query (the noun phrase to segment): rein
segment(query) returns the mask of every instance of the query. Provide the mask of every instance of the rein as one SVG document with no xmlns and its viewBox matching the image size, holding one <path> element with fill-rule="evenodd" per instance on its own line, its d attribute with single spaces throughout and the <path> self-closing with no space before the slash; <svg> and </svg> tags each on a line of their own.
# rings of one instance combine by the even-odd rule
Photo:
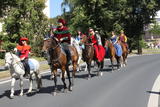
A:
<svg viewBox="0 0 160 107">
<path fill-rule="evenodd" d="M 61 53 L 62 49 L 60 48 L 60 52 L 58 56 L 56 59 L 50 59 L 54 62 L 59 62 L 59 59 L 61 55 L 60 53 Z M 51 51 L 53 51 L 59 47 L 60 47 L 60 44 L 59 42 L 56 46 L 57 47 L 51 48 Z"/>
<path fill-rule="evenodd" d="M 20 63 L 22 61 L 17 61 L 15 62 L 14 60 L 15 63 L 14 62 L 13 64 L 13 59 L 11 63 L 7 62 L 6 61 L 5 59 L 5 63 L 7 63 L 11 66 L 14 66 L 16 64 L 20 66 L 21 67 L 22 67 Z M 14 59 L 14 58 L 11 52 L 10 53 L 11 57 Z"/>
</svg>

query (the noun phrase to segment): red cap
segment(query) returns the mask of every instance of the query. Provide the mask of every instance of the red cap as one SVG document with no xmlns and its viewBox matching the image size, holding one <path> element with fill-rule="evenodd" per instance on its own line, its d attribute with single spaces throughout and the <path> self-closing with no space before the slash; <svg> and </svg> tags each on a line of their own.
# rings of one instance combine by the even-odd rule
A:
<svg viewBox="0 0 160 107">
<path fill-rule="evenodd" d="M 91 27 L 89 30 L 89 32 L 94 31 Z"/>
<path fill-rule="evenodd" d="M 27 41 L 28 42 L 29 41 L 28 38 L 24 37 L 22 37 L 20 38 L 20 42 L 23 41 Z"/>
<path fill-rule="evenodd" d="M 58 22 L 63 24 L 64 26 L 66 23 L 67 22 L 63 19 L 62 18 L 58 19 Z"/>
</svg>

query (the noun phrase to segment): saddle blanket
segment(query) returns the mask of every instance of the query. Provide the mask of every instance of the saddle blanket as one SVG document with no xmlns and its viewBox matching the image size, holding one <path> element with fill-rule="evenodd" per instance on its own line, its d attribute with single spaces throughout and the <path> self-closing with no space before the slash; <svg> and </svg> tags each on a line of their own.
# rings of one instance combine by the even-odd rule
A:
<svg viewBox="0 0 160 107">
<path fill-rule="evenodd" d="M 38 62 L 34 59 L 30 59 L 29 58 L 28 63 L 30 67 L 30 70 L 36 70 L 37 68 L 36 63 L 34 62 Z"/>
</svg>

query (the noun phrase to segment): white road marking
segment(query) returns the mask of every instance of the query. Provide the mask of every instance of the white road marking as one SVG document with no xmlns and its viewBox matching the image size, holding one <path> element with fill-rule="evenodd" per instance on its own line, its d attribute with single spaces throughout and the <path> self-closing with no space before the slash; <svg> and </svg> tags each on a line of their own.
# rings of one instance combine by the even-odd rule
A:
<svg viewBox="0 0 160 107">
<path fill-rule="evenodd" d="M 159 101 L 158 98 L 159 98 L 159 94 L 156 94 L 156 92 L 159 93 L 160 90 L 160 74 L 155 81 L 153 86 L 151 92 L 153 92 L 153 93 L 150 93 L 150 97 L 149 96 L 148 107 L 160 107 L 158 106 L 158 101 Z M 155 93 L 154 93 L 155 92 Z"/>
</svg>

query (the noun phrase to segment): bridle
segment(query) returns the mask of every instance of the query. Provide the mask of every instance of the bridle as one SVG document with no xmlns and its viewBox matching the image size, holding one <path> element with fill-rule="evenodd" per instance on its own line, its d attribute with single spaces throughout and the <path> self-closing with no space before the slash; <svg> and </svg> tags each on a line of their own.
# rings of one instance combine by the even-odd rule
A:
<svg viewBox="0 0 160 107">
<path fill-rule="evenodd" d="M 9 52 L 11 56 L 12 60 L 11 58 L 11 62 L 7 62 L 5 58 L 5 63 L 9 65 L 10 65 L 10 67 L 14 66 L 16 64 L 20 66 L 21 68 L 22 66 L 20 64 L 21 61 L 17 61 L 14 63 L 13 64 L 14 61 L 13 60 L 14 58 L 11 52 Z"/>
</svg>

